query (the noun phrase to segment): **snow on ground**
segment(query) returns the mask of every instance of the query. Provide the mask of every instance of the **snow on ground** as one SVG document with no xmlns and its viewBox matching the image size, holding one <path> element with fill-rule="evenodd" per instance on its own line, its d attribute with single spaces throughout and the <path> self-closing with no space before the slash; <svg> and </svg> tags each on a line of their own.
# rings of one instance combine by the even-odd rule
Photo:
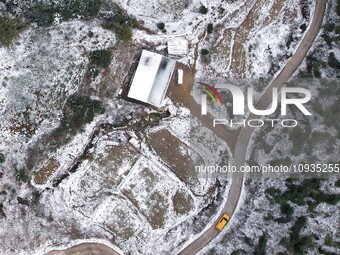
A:
<svg viewBox="0 0 340 255">
<path fill-rule="evenodd" d="M 51 187 L 51 183 L 39 187 L 39 196 L 26 184 L 20 184 L 15 178 L 15 168 L 24 165 L 26 150 L 36 142 L 40 136 L 56 127 L 60 121 L 63 106 L 68 96 L 77 91 L 82 82 L 88 61 L 88 54 L 91 50 L 111 48 L 116 45 L 115 34 L 102 29 L 96 21 L 90 22 L 70 21 L 48 28 L 33 27 L 21 35 L 21 39 L 8 49 L 0 48 L 0 111 L 2 118 L 0 125 L 0 151 L 6 155 L 6 163 L 0 167 L 5 173 L 1 180 L 1 185 L 5 192 L 0 195 L 3 210 L 7 218 L 1 218 L 0 238 L 2 244 L 0 250 L 1 254 L 39 254 L 48 247 L 74 243 L 70 240 L 109 240 L 121 248 L 125 253 L 138 254 L 170 254 L 186 241 L 202 231 L 227 195 L 230 183 L 226 177 L 221 177 L 222 189 L 216 189 L 208 196 L 197 196 L 147 144 L 145 135 L 165 128 L 184 144 L 178 147 L 179 154 L 186 155 L 192 150 L 203 158 L 206 164 L 228 163 L 230 159 L 227 145 L 216 137 L 194 120 L 190 121 L 188 110 L 168 103 L 172 117 L 160 122 L 156 128 L 135 132 L 131 130 L 113 132 L 107 136 L 102 136 L 94 141 L 95 145 L 78 166 L 78 170 L 60 183 L 58 187 Z M 243 23 L 255 1 L 202 1 L 196 0 L 154 1 L 116 0 L 131 14 L 136 15 L 149 31 L 134 29 L 133 42 L 138 45 L 150 44 L 156 48 L 164 49 L 167 41 L 176 37 L 182 37 L 190 41 L 191 47 L 187 56 L 180 57 L 177 61 L 192 65 L 195 58 L 195 44 L 200 43 L 196 50 L 213 47 L 226 37 L 224 32 L 229 29 L 234 31 Z M 280 216 L 279 205 L 271 206 L 263 193 L 270 187 L 285 189 L 281 180 L 270 180 L 266 182 L 254 181 L 247 183 L 238 212 L 225 230 L 230 242 L 225 243 L 220 236 L 203 253 L 215 246 L 216 254 L 224 254 L 240 247 L 250 253 L 252 246 L 243 244 L 250 239 L 253 244 L 265 230 L 272 237 L 268 243 L 269 251 L 279 251 L 274 249 L 280 238 L 284 236 L 291 224 L 281 224 L 266 221 L 264 211 Z M 246 77 L 259 77 L 268 73 L 274 60 L 294 51 L 296 41 L 288 51 L 285 44 L 291 32 L 298 42 L 302 35 L 298 27 L 305 21 L 299 14 L 289 22 L 284 23 L 284 14 L 280 13 L 268 26 L 261 26 L 264 16 L 259 17 L 260 22 L 250 32 L 245 46 L 248 59 Z M 143 112 L 152 114 L 153 110 L 112 98 L 106 102 L 108 114 L 96 118 L 68 143 L 52 153 L 62 164 L 53 178 L 62 176 L 75 161 L 89 141 L 98 124 L 106 120 L 110 123 L 120 123 L 128 116 L 133 119 L 128 124 L 138 126 L 140 119 L 134 117 Z M 212 54 L 209 66 L 198 51 L 196 78 L 205 78 L 210 75 L 230 77 L 231 53 L 222 58 Z M 336 220 L 335 208 L 321 203 L 316 209 L 321 213 L 316 220 L 310 222 L 311 232 L 319 228 L 327 232 L 326 224 Z M 216 184 L 216 178 L 198 178 L 196 188 L 204 193 Z M 204 34 L 209 23 L 215 26 L 214 36 Z M 264 141 L 272 146 L 275 141 L 275 134 L 270 134 Z M 201 3 L 208 8 L 208 15 L 198 14 Z M 166 31 L 162 32 L 155 26 L 159 22 L 164 22 Z M 99 86 L 103 76 L 99 74 L 92 86 Z M 275 1 L 267 1 L 262 10 L 268 10 Z M 302 215 L 307 208 L 296 208 L 295 215 Z M 269 160 L 264 150 L 257 155 L 263 160 Z M 29 199 L 30 207 L 20 202 L 19 197 Z M 298 1 L 287 1 L 293 9 L 298 7 Z M 233 33 L 228 42 L 232 48 L 235 43 Z M 257 99 L 262 91 L 259 87 L 254 95 Z M 195 138 L 190 137 L 190 129 L 195 130 Z M 133 142 L 127 140 L 127 134 L 134 138 Z M 111 65 L 117 67 L 119 58 Z M 90 30 L 96 36 L 88 37 Z M 328 133 L 335 135 L 332 128 Z M 201 211 L 208 208 L 205 214 Z M 323 150 L 318 155 L 323 156 Z"/>
<path fill-rule="evenodd" d="M 251 163 L 262 164 L 267 164 L 280 162 L 284 165 L 303 163 L 336 163 L 338 160 L 339 148 L 338 144 L 340 143 L 337 128 L 337 124 L 331 120 L 332 115 L 325 116 L 325 112 L 331 112 L 336 104 L 337 95 L 339 88 L 332 86 L 332 82 L 324 80 L 295 79 L 293 83 L 298 85 L 303 88 L 308 88 L 312 95 L 312 100 L 308 105 L 308 109 L 312 114 L 312 116 L 306 116 L 292 106 L 285 118 L 298 120 L 298 127 L 287 129 L 279 125 L 274 128 L 268 127 L 265 129 L 260 129 L 254 133 L 252 146 L 249 146 L 248 158 Z M 279 116 L 271 116 L 275 118 L 281 119 Z"/>
<path fill-rule="evenodd" d="M 158 2 L 147 0 L 143 1 L 131 0 L 115 0 L 120 4 L 131 14 L 144 21 L 146 26 L 151 29 L 156 30 L 156 22 L 164 22 L 166 26 L 165 28 L 168 34 L 178 33 L 182 33 L 185 31 L 195 31 L 187 28 L 195 27 L 203 21 L 209 21 L 220 22 L 228 19 L 228 16 L 233 16 L 232 20 L 230 19 L 228 23 L 236 26 L 237 22 L 241 22 L 243 15 L 238 11 L 242 10 L 247 11 L 244 6 L 246 4 L 242 1 L 234 1 L 213 0 L 209 1 L 205 0 L 204 1 L 196 0 L 176 0 L 171 2 L 164 0 L 156 1 Z M 204 16 L 199 13 L 199 9 L 202 5 L 208 8 L 208 15 Z M 222 9 L 226 12 L 222 14 L 218 11 Z M 234 13 L 240 14 L 237 17 Z"/>
<path fill-rule="evenodd" d="M 252 40 L 247 42 L 247 48 L 254 48 L 257 52 L 253 51 L 251 57 L 247 60 L 249 60 L 251 64 L 250 70 L 252 78 L 255 75 L 259 77 L 263 77 L 266 76 L 271 67 L 273 62 L 277 63 L 277 60 L 283 57 L 287 52 L 284 46 L 285 39 L 289 36 L 290 32 L 290 26 L 286 24 L 284 25 L 278 20 L 269 27 L 265 27 L 256 33 Z"/>
<path fill-rule="evenodd" d="M 84 160 L 76 173 L 74 173 L 51 192 L 45 192 L 41 202 L 41 215 L 48 215 L 56 221 L 76 219 L 77 230 L 81 233 L 86 233 L 92 228 L 97 237 L 99 233 L 114 237 L 114 243 L 126 252 L 137 254 L 141 251 L 147 251 L 151 254 L 159 254 L 160 250 L 154 250 L 156 240 L 163 239 L 162 252 L 170 252 L 178 244 L 187 238 L 188 232 L 184 230 L 187 221 L 191 221 L 200 210 L 206 206 L 205 197 L 196 197 L 182 181 L 178 179 L 171 170 L 160 162 L 158 156 L 151 152 L 144 142 L 139 142 L 140 151 L 142 155 L 138 156 L 132 147 L 129 147 L 128 142 L 123 132 L 113 132 L 96 140 L 96 145 L 91 151 L 91 160 Z M 167 127 L 185 119 L 188 124 L 187 110 L 179 108 L 172 111 L 179 113 L 179 117 L 172 118 L 163 122 L 160 127 Z M 201 153 L 211 153 L 216 147 L 223 148 L 217 140 L 211 143 L 217 146 L 209 148 L 197 149 Z M 182 129 L 172 130 L 185 140 L 189 139 L 184 123 Z M 166 237 L 172 229 L 182 232 L 177 234 L 177 241 Z M 198 183 L 196 188 L 201 185 L 207 188 L 211 187 L 213 179 L 209 180 L 209 184 L 205 181 Z M 54 240 L 49 235 L 46 242 Z M 136 135 L 130 132 L 129 135 L 138 139 Z M 68 218 L 63 218 L 64 213 L 68 214 Z M 142 242 L 140 236 L 145 236 Z M 121 171 L 123 167 L 128 171 Z M 126 145 L 130 151 L 126 151 Z M 101 227 L 101 231 L 96 230 Z"/>
<path fill-rule="evenodd" d="M 231 14 L 232 22 L 212 22 L 218 31 L 211 35 L 207 34 L 201 44 L 199 49 L 208 49 L 210 52 L 208 56 L 199 56 L 197 77 L 203 79 L 207 77 L 215 78 L 220 77 L 255 78 L 273 76 L 282 67 L 289 57 L 295 50 L 303 34 L 301 25 L 308 25 L 311 17 L 302 17 L 300 9 L 300 1 L 284 1 L 277 14 L 271 8 L 277 8 L 277 1 L 267 1 L 259 7 L 254 9 L 257 14 L 252 16 L 248 10 L 254 6 L 251 1 L 247 2 L 240 10 L 245 11 L 236 18 Z M 313 2 L 309 1 L 306 4 L 308 12 L 312 12 Z M 238 69 L 242 69 L 243 72 L 239 74 L 233 72 Z M 239 63 L 240 59 L 245 61 Z M 236 67 L 236 63 L 241 65 Z M 241 47 L 243 52 L 240 52 Z"/>
<path fill-rule="evenodd" d="M 95 24 L 87 24 L 75 21 L 63 23 L 55 27 L 48 29 L 33 28 L 23 34 L 18 42 L 9 49 L 1 48 L 0 70 L 6 70 L 0 72 L 0 83 L 5 89 L 0 92 L 1 106 L 0 110 L 2 118 L 0 125 L 0 149 L 10 160 L 22 166 L 28 144 L 32 142 L 42 134 L 56 127 L 59 123 L 66 97 L 75 92 L 80 84 L 85 71 L 85 65 L 88 61 L 88 54 L 90 50 L 112 47 L 115 43 L 115 36 L 111 33 L 98 28 Z M 90 30 L 98 35 L 97 39 L 86 38 Z"/>
<path fill-rule="evenodd" d="M 281 188 L 285 189 L 285 179 L 276 179 L 256 178 L 246 180 L 239 205 L 236 212 L 230 222 L 220 235 L 210 244 L 199 253 L 200 255 L 207 254 L 230 254 L 237 251 L 247 254 L 252 253 L 258 244 L 259 237 L 264 234 L 267 236 L 266 252 L 272 254 L 280 252 L 287 253 L 286 249 L 280 245 L 281 238 L 289 237 L 290 229 L 293 224 L 294 220 L 287 223 L 279 223 L 273 219 L 282 217 L 279 205 L 271 202 L 265 191 L 271 188 Z M 319 239 L 318 244 L 323 246 L 326 235 L 330 234 L 335 240 L 339 239 L 335 235 L 339 221 L 338 209 L 336 205 L 328 205 L 322 202 L 317 208 L 317 216 L 309 214 L 306 206 L 299 206 L 292 204 L 294 211 L 293 217 L 296 219 L 300 216 L 307 216 L 308 220 L 306 227 L 302 232 L 303 235 L 314 233 Z M 309 254 L 319 254 L 316 250 L 309 250 Z M 323 185 L 329 185 L 332 181 L 325 180 Z M 333 251 L 337 253 L 338 249 Z"/>
<path fill-rule="evenodd" d="M 325 17 L 323 25 L 319 35 L 308 54 L 308 58 L 304 59 L 304 60 L 300 67 L 295 73 L 294 75 L 299 75 L 303 77 L 308 76 L 308 77 L 323 78 L 331 78 L 340 77 L 338 68 L 330 67 L 328 63 L 330 54 L 334 53 L 338 62 L 340 59 L 340 52 L 339 50 L 340 46 L 338 40 L 339 40 L 338 33 L 335 28 L 338 27 L 340 19 L 336 12 L 336 7 L 337 1 L 333 0 L 328 2 L 328 6 Z M 330 32 L 326 29 L 328 25 L 334 25 L 334 27 Z"/>
<path fill-rule="evenodd" d="M 255 35 L 250 37 L 246 44 L 246 48 L 250 49 L 247 59 L 249 66 L 247 76 L 250 77 L 266 77 L 273 66 L 280 69 L 280 66 L 284 66 L 288 56 L 293 54 L 304 34 L 304 32 L 301 28 L 302 25 L 308 27 L 308 22 L 312 20 L 312 17 L 304 18 L 300 11 L 293 14 L 285 12 L 280 12 L 273 22 L 268 25 L 259 26 L 259 30 L 253 31 Z M 283 8 L 294 10 L 300 10 L 300 1 L 291 1 L 289 2 L 284 2 Z M 308 6 L 308 11 L 312 12 L 314 3 L 309 2 L 304 3 Z M 265 21 L 265 18 L 259 18 L 259 20 Z"/>
</svg>

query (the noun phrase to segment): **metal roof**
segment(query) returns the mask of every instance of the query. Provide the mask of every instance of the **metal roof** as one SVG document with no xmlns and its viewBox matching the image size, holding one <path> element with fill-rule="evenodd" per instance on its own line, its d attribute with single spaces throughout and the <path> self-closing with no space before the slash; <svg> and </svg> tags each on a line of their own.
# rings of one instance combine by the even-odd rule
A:
<svg viewBox="0 0 340 255">
<path fill-rule="evenodd" d="M 149 51 L 143 50 L 140 60 L 132 81 L 128 95 L 128 97 L 139 101 L 144 102 L 157 107 L 160 107 L 165 97 L 176 63 L 176 61 L 159 54 Z"/>
</svg>

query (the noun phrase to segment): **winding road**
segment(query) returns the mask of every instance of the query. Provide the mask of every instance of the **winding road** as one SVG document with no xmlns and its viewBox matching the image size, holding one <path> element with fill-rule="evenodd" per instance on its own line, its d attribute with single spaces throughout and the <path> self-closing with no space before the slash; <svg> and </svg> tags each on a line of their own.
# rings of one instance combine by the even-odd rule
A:
<svg viewBox="0 0 340 255">
<path fill-rule="evenodd" d="M 120 255 L 118 252 L 107 246 L 103 244 L 97 243 L 83 243 L 81 244 L 80 244 L 64 250 L 57 250 L 46 253 L 45 255 Z"/>
<path fill-rule="evenodd" d="M 305 35 L 298 48 L 282 70 L 267 89 L 257 104 L 257 109 L 264 109 L 270 107 L 272 96 L 272 88 L 276 87 L 279 91 L 283 85 L 293 74 L 302 62 L 316 38 L 322 25 L 324 15 L 326 8 L 327 0 L 317 0 L 316 3 L 313 19 Z M 53 251 L 46 254 L 47 255 L 81 255 L 85 254 L 108 255 L 119 255 L 119 253 L 105 245 L 96 243 L 85 243 L 60 251 Z M 244 176 L 239 174 L 232 175 L 232 182 L 228 198 L 223 206 L 221 214 L 218 218 L 222 217 L 223 213 L 227 213 L 232 216 L 237 206 L 242 189 Z M 220 232 L 215 229 L 216 221 L 203 233 L 195 240 L 180 251 L 177 255 L 191 255 L 196 254 L 213 240 Z M 254 128 L 248 127 L 242 128 L 238 137 L 234 151 L 234 164 L 238 169 L 245 164 L 245 160 L 248 146 Z M 225 127 L 218 126 L 216 131 L 222 139 L 227 140 L 226 136 L 223 137 L 223 133 L 227 133 Z M 261 118 L 261 117 L 251 114 L 247 119 Z"/>
<path fill-rule="evenodd" d="M 267 89 L 256 105 L 256 109 L 265 109 L 270 106 L 272 98 L 272 88 L 278 88 L 278 92 L 284 84 L 293 74 L 302 62 L 316 38 L 321 28 L 327 3 L 327 0 L 317 0 L 315 7 L 314 16 L 309 28 L 295 53 L 293 55 L 282 70 Z M 228 198 L 217 221 L 194 241 L 177 254 L 182 255 L 191 255 L 196 254 L 213 240 L 220 232 L 214 227 L 225 212 L 231 216 L 232 216 L 237 206 L 242 188 L 244 176 L 236 173 L 232 178 L 232 182 Z M 242 128 L 235 147 L 234 154 L 234 164 L 238 169 L 245 164 L 246 155 L 249 142 L 252 134 L 255 129 L 251 127 L 247 126 Z M 253 119 L 260 118 L 262 117 L 251 114 L 248 119 Z"/>
</svg>

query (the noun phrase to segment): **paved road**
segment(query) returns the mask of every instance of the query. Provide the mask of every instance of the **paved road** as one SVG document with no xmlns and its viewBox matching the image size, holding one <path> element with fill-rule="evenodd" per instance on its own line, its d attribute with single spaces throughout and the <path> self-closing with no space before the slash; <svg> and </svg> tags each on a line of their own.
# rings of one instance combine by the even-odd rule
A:
<svg viewBox="0 0 340 255">
<path fill-rule="evenodd" d="M 120 254 L 109 247 L 103 244 L 97 243 L 83 243 L 61 251 L 52 251 L 44 255 L 118 255 Z"/>
<path fill-rule="evenodd" d="M 272 95 L 271 89 L 275 87 L 279 90 L 283 85 L 293 74 L 305 57 L 317 36 L 322 25 L 324 15 L 326 7 L 327 0 L 317 0 L 315 8 L 315 13 L 312 22 L 301 43 L 294 55 L 290 59 L 259 101 L 256 108 L 259 109 L 265 109 L 270 106 Z M 250 138 L 255 128 L 246 127 L 241 129 L 234 152 L 234 164 L 238 169 L 245 164 L 245 158 Z M 243 176 L 237 175 L 233 175 L 231 187 L 228 198 L 219 217 L 220 218 L 226 211 L 231 217 L 235 210 L 241 193 L 243 181 Z M 198 238 L 179 253 L 179 255 L 192 255 L 197 253 L 207 245 L 219 234 L 219 231 L 215 229 L 216 222 L 211 227 Z M 255 119 L 261 117 L 251 114 L 247 119 Z"/>
<path fill-rule="evenodd" d="M 321 27 L 326 7 L 327 0 L 317 0 L 314 16 L 310 27 L 296 52 L 294 54 L 263 96 L 262 96 L 257 105 L 257 109 L 265 109 L 271 104 L 271 88 L 276 87 L 280 89 L 296 70 L 303 60 L 318 34 Z M 105 245 L 96 243 L 84 243 L 67 249 L 62 251 L 53 251 L 44 255 L 82 255 L 86 254 L 105 255 L 119 255 L 119 253 Z M 234 152 L 234 163 L 237 168 L 245 164 L 245 159 L 249 141 L 254 129 L 249 127 L 241 129 Z M 192 255 L 197 253 L 214 239 L 220 233 L 215 229 L 216 221 L 212 226 L 197 239 L 181 251 L 180 250 L 179 255 Z M 241 193 L 243 182 L 243 176 L 233 176 L 230 190 L 228 198 L 220 216 L 225 212 L 232 216 L 235 210 Z M 221 129 L 218 133 L 220 138 L 225 131 Z M 250 115 L 248 119 L 258 118 L 258 116 Z M 230 139 L 230 134 L 228 136 Z"/>
</svg>

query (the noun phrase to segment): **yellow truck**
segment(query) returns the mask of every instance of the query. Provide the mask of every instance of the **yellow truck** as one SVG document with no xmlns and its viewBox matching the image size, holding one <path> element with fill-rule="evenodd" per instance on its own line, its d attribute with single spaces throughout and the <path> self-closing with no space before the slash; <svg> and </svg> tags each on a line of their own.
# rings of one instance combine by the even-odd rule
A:
<svg viewBox="0 0 340 255">
<path fill-rule="evenodd" d="M 217 230 L 221 231 L 225 226 L 229 220 L 230 218 L 228 214 L 223 214 L 223 215 L 219 221 L 216 225 L 217 226 L 215 226 Z"/>
</svg>

